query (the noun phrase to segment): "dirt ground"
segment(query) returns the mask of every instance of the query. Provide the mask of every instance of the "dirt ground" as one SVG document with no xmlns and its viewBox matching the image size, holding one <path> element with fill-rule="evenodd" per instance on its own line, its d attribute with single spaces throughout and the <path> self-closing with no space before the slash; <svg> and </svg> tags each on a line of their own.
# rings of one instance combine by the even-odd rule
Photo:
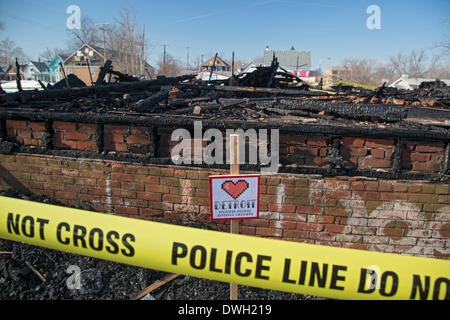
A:
<svg viewBox="0 0 450 320">
<path fill-rule="evenodd" d="M 140 291 L 156 281 L 166 277 L 168 273 L 126 265 L 35 246 L 0 239 L 0 300 L 59 300 L 63 299 L 76 300 L 124 300 L 133 299 Z M 229 300 L 229 284 L 221 282 L 181 275 L 175 279 L 152 292 L 142 299 L 154 300 Z M 315 297 L 243 286 L 239 286 L 239 299 L 254 300 L 315 300 Z M 56 200 L 34 195 L 26 195 L 10 190 L 6 192 L 0 192 L 0 195 L 11 196 L 28 200 L 57 204 Z M 45 279 L 44 283 L 32 269 L 38 272 Z"/>
<path fill-rule="evenodd" d="M 5 300 L 40 300 L 59 299 L 82 300 L 126 300 L 131 299 L 147 286 L 169 275 L 164 272 L 136 267 L 58 251 L 0 239 L 0 251 L 13 253 L 0 254 L 0 299 Z M 215 281 L 185 276 L 181 276 L 156 290 L 143 299 L 170 300 L 229 300 L 229 284 Z M 239 286 L 239 299 L 260 300 L 301 300 L 312 299 L 313 297 L 256 288 Z M 45 283 L 32 271 L 29 264 L 45 278 Z M 79 274 L 79 283 L 74 274 Z"/>
</svg>

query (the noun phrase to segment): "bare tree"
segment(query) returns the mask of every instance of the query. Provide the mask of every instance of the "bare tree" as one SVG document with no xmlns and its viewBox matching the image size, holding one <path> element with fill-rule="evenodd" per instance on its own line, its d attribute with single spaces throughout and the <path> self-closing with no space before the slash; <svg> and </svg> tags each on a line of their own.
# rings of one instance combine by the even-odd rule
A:
<svg viewBox="0 0 450 320">
<path fill-rule="evenodd" d="M 55 57 L 59 55 L 64 54 L 65 51 L 62 49 L 57 48 L 51 49 L 47 47 L 41 54 L 40 52 L 39 58 L 43 60 L 44 61 L 48 62 L 52 61 Z"/>
<path fill-rule="evenodd" d="M 0 64 L 14 64 L 15 62 L 15 58 L 17 58 L 20 63 L 22 63 L 29 59 L 27 57 L 20 46 L 16 46 L 15 42 L 9 39 L 10 38 L 3 39 L 5 40 L 0 41 Z"/>
<path fill-rule="evenodd" d="M 197 55 L 194 60 L 193 62 L 193 66 L 196 70 L 197 71 L 201 69 L 201 64 L 202 66 L 203 61 L 201 61 L 201 56 L 199 55 Z"/>
<path fill-rule="evenodd" d="M 102 39 L 99 33 L 99 29 L 95 26 L 95 22 L 89 17 L 84 15 L 81 19 L 81 28 L 72 30 L 70 34 L 70 41 L 68 46 L 70 51 L 74 51 L 83 45 L 86 44 L 97 46 L 103 46 Z"/>
<path fill-rule="evenodd" d="M 354 82 L 359 84 L 370 85 L 379 85 L 378 81 L 374 77 L 376 61 L 372 60 L 364 59 L 350 58 L 346 58 L 343 65 L 345 69 L 340 75 L 342 80 L 350 82 Z"/>
<path fill-rule="evenodd" d="M 441 41 L 435 45 L 435 49 L 440 49 L 440 54 L 444 60 L 448 63 L 450 63 L 450 35 L 448 32 L 445 38 L 445 39 Z M 446 17 L 443 21 L 444 26 L 449 32 L 450 26 L 450 19 Z"/>
<path fill-rule="evenodd" d="M 438 63 L 430 67 L 426 74 L 427 78 L 438 79 L 450 79 L 450 65 L 448 64 L 442 64 Z"/>
<path fill-rule="evenodd" d="M 439 61 L 439 57 L 435 56 L 430 59 L 423 48 L 417 51 L 413 50 L 411 53 L 407 54 L 399 53 L 395 56 L 389 56 L 390 66 L 394 71 L 397 76 L 402 76 L 400 75 L 406 74 L 410 77 L 418 78 L 430 76 L 430 72 L 436 69 Z"/>
<path fill-rule="evenodd" d="M 165 64 L 162 54 L 160 57 L 157 64 L 157 69 L 158 67 L 157 74 L 158 76 L 163 75 L 169 77 L 178 76 L 182 70 L 181 63 L 172 56 L 171 55 L 166 53 Z"/>
<path fill-rule="evenodd" d="M 345 59 L 343 65 L 344 69 L 339 72 L 340 80 L 361 84 L 378 86 L 385 82 L 391 83 L 403 75 L 407 74 L 411 78 L 450 79 L 450 66 L 441 63 L 438 56 L 429 57 L 424 49 L 415 51 L 408 54 L 400 53 L 394 56 L 389 57 L 389 63 L 380 63 L 374 60 L 351 58 Z"/>
<path fill-rule="evenodd" d="M 136 75 L 145 75 L 146 63 L 146 57 L 149 52 L 149 43 L 146 38 L 145 33 L 145 27 L 138 23 L 135 15 L 131 8 L 127 6 L 123 6 L 121 10 L 118 18 L 114 19 L 115 23 L 111 25 L 108 34 L 108 45 L 109 50 L 114 56 L 114 68 L 126 73 Z"/>
</svg>

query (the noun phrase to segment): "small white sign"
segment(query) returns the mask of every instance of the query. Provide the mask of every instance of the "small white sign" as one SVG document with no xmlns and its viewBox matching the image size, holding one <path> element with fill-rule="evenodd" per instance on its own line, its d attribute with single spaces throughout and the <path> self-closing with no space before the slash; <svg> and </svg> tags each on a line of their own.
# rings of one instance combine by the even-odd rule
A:
<svg viewBox="0 0 450 320">
<path fill-rule="evenodd" d="M 221 176 L 210 176 L 210 204 L 211 220 L 251 219 L 255 219 L 259 218 L 259 193 L 260 175 L 223 175 Z"/>
</svg>

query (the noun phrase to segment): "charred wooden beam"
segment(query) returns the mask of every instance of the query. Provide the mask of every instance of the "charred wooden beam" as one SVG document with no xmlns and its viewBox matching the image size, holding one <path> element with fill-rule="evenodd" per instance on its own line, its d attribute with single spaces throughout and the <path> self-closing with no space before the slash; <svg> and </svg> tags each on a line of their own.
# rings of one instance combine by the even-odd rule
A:
<svg viewBox="0 0 450 320">
<path fill-rule="evenodd" d="M 21 83 L 20 66 L 18 62 L 18 61 L 17 57 L 15 60 L 16 70 L 16 80 L 17 88 L 19 92 L 23 92 L 23 90 L 21 84 Z"/>
<path fill-rule="evenodd" d="M 112 75 L 116 76 L 118 81 L 121 82 L 131 82 L 140 81 L 138 78 L 131 76 L 127 74 L 122 73 L 118 71 L 112 70 L 112 69 L 107 72 L 111 75 Z"/>
<path fill-rule="evenodd" d="M 91 84 L 90 85 L 92 86 L 94 84 L 91 71 L 89 59 L 86 59 L 88 70 L 89 75 Z"/>
<path fill-rule="evenodd" d="M 144 112 L 148 111 L 157 104 L 162 101 L 167 99 L 171 90 L 171 88 L 165 88 L 147 98 L 137 102 L 131 106 L 131 109 L 138 112 Z"/>
<path fill-rule="evenodd" d="M 402 138 L 410 140 L 450 142 L 450 130 L 441 129 L 430 129 L 429 127 L 389 125 L 380 126 L 376 124 L 371 124 L 365 123 L 360 125 L 353 123 L 339 123 L 333 122 L 311 123 L 285 123 L 276 120 L 261 122 L 252 122 L 240 120 L 234 120 L 224 121 L 223 119 L 213 120 L 202 120 L 203 128 L 234 129 L 241 128 L 245 130 L 250 128 L 259 129 L 278 129 L 282 131 L 293 133 L 344 136 L 359 136 L 391 138 Z M 58 112 L 37 112 L 17 110 L 4 110 L 0 109 L 0 118 L 19 120 L 44 121 L 46 120 L 75 122 L 86 123 L 101 123 L 146 126 L 154 125 L 160 127 L 164 126 L 171 127 L 193 127 L 195 119 L 184 117 L 183 118 L 160 115 L 147 117 L 139 115 L 111 114 L 101 114 Z"/>
<path fill-rule="evenodd" d="M 157 127 L 155 126 L 148 126 L 147 129 L 147 133 L 150 139 L 150 146 L 149 151 L 146 155 L 150 158 L 155 158 L 156 156 L 156 151 L 158 147 L 158 140 Z"/>
<path fill-rule="evenodd" d="M 442 174 L 450 174 L 450 141 L 446 146 L 445 151 L 443 163 L 442 170 Z"/>
<path fill-rule="evenodd" d="M 52 149 L 53 147 L 53 141 L 54 133 L 53 124 L 53 120 L 49 119 L 45 120 L 45 131 L 43 136 L 44 140 L 44 145 L 46 149 Z"/>
<path fill-rule="evenodd" d="M 397 173 L 402 169 L 401 165 L 403 154 L 406 144 L 406 142 L 402 139 L 396 139 L 395 144 L 393 150 L 391 161 L 391 168 L 392 172 Z"/>
<path fill-rule="evenodd" d="M 101 67 L 100 70 L 98 77 L 95 83 L 95 86 L 101 86 L 103 83 L 105 77 L 108 71 L 110 70 L 112 62 L 111 60 L 107 60 L 104 65 L 104 66 Z"/>
<path fill-rule="evenodd" d="M 237 101 L 235 101 L 227 104 L 215 103 L 199 107 L 204 111 L 210 111 L 219 109 L 224 108 L 228 108 L 239 105 L 244 103 L 248 100 L 240 99 Z M 174 114 L 181 115 L 185 113 L 191 113 L 194 109 L 196 107 L 186 107 L 188 108 L 182 108 L 174 111 L 170 113 Z"/>
<path fill-rule="evenodd" d="M 275 57 L 275 53 L 274 56 L 271 67 L 271 72 L 266 88 L 270 88 L 272 87 L 272 83 L 277 72 L 279 65 L 279 64 L 276 58 Z"/>
<path fill-rule="evenodd" d="M 43 89 L 44 91 L 48 89 L 43 83 L 42 81 L 38 79 L 38 82 Z"/>
<path fill-rule="evenodd" d="M 270 100 L 253 102 L 260 106 L 274 107 L 279 109 L 296 110 L 305 110 L 317 112 L 325 111 L 325 113 L 341 117 L 366 120 L 371 119 L 375 119 L 387 122 L 395 122 L 403 120 L 407 117 L 406 107 L 383 104 L 363 104 L 341 103 L 332 103 L 324 101 L 293 99 L 281 99 L 277 100 Z"/>
<path fill-rule="evenodd" d="M 159 91 L 162 85 L 176 84 L 182 81 L 188 80 L 194 77 L 193 75 L 186 75 L 177 77 L 165 78 L 154 80 L 113 84 L 95 87 L 88 87 L 65 89 L 59 89 L 43 91 L 35 91 L 5 94 L 0 96 L 0 103 L 6 103 L 14 101 L 22 101 L 24 99 L 28 101 L 34 100 L 58 98 L 75 97 L 89 96 L 95 94 L 106 94 L 113 91 L 129 92 L 143 89 L 151 91 Z"/>
<path fill-rule="evenodd" d="M 260 106 L 258 105 L 256 105 L 252 106 L 256 109 L 263 110 L 279 114 L 283 116 L 291 115 L 294 116 L 308 116 L 309 114 L 309 112 L 300 110 L 287 110 Z"/>
<path fill-rule="evenodd" d="M 59 62 L 60 67 L 63 74 L 67 89 L 70 89 L 70 85 L 68 81 L 67 76 L 65 72 L 64 66 L 63 66 L 62 62 Z"/>
<path fill-rule="evenodd" d="M 255 87 L 246 87 L 224 86 L 209 86 L 201 87 L 196 85 L 186 84 L 179 84 L 175 87 L 180 88 L 206 90 L 210 91 L 212 90 L 220 92 L 233 92 L 243 94 L 247 93 L 251 96 L 253 94 L 262 94 L 267 93 L 275 95 L 294 96 L 299 96 L 297 97 L 306 96 L 329 96 L 329 93 L 321 92 L 315 92 L 302 90 L 290 89 L 265 88 Z"/>
<path fill-rule="evenodd" d="M 4 118 L 0 118 L 0 141 L 3 141 L 7 139 L 6 121 L 6 119 Z"/>
<path fill-rule="evenodd" d="M 216 53 L 214 59 L 213 65 L 212 65 L 209 77 L 208 84 L 211 80 L 211 76 L 212 78 L 213 71 L 215 67 L 216 62 L 218 54 L 219 53 Z"/>
</svg>

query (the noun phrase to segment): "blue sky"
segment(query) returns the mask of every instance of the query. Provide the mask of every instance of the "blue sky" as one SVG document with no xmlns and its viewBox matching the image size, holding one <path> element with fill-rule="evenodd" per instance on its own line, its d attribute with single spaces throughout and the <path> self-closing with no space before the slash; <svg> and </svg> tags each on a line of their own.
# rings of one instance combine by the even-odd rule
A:
<svg viewBox="0 0 450 320">
<path fill-rule="evenodd" d="M 342 0 L 338 1 L 324 0 L 313 1 L 285 0 L 214 1 L 192 0 L 187 1 L 173 0 L 160 1 L 88 0 L 16 0 L 0 0 L 0 20 L 5 27 L 0 32 L 0 40 L 8 37 L 21 46 L 29 57 L 34 59 L 48 47 L 66 47 L 70 33 L 66 30 L 67 7 L 74 4 L 80 6 L 82 15 L 86 15 L 97 22 L 112 21 L 118 15 L 122 5 L 127 4 L 133 8 L 139 22 L 145 24 L 147 34 L 152 46 L 149 62 L 153 65 L 162 51 L 161 43 L 169 44 L 167 51 L 184 63 L 186 59 L 186 46 L 190 46 L 191 61 L 203 54 L 206 59 L 217 51 L 229 60 L 234 49 L 236 59 L 247 60 L 262 55 L 266 44 L 272 49 L 288 49 L 293 45 L 297 50 L 311 50 L 313 68 L 340 64 L 345 57 L 369 58 L 384 61 L 398 52 L 408 52 L 415 49 L 429 49 L 450 34 L 449 24 L 443 22 L 450 14 L 450 0 Z M 381 30 L 369 30 L 366 26 L 367 15 L 366 10 L 369 5 L 378 5 L 381 10 Z"/>
</svg>

